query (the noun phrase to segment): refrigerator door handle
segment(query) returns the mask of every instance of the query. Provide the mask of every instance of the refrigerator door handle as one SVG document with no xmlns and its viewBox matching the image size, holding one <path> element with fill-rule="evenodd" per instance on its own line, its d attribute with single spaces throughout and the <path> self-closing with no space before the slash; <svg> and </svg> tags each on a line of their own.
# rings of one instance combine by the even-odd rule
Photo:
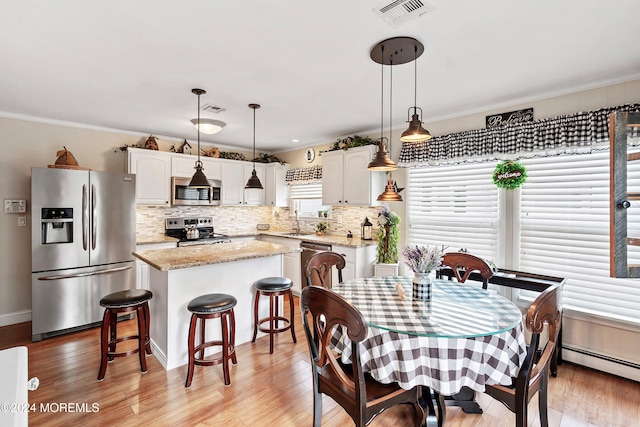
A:
<svg viewBox="0 0 640 427">
<path fill-rule="evenodd" d="M 88 221 L 88 211 L 87 190 L 86 185 L 83 185 L 82 192 L 82 236 L 83 248 L 86 252 L 87 249 Z"/>
<path fill-rule="evenodd" d="M 91 222 L 92 232 L 91 236 L 92 242 L 92 250 L 96 250 L 97 227 L 98 218 L 97 217 L 96 196 L 96 192 L 95 185 L 92 185 L 91 192 L 91 198 L 92 196 L 91 205 L 92 210 L 91 215 L 92 215 Z"/>
<path fill-rule="evenodd" d="M 91 276 L 107 274 L 128 270 L 132 268 L 131 266 L 127 266 L 123 267 L 119 267 L 108 269 L 90 272 L 84 273 L 80 273 L 68 275 L 60 275 L 39 277 L 38 280 L 47 281 L 56 280 L 60 280 L 73 278 L 77 278 Z"/>
</svg>

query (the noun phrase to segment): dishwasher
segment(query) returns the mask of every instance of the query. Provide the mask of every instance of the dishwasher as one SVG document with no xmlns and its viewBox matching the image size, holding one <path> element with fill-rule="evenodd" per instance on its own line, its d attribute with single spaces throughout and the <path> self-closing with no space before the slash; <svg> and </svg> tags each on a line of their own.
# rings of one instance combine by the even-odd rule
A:
<svg viewBox="0 0 640 427">
<path fill-rule="evenodd" d="M 310 258 L 316 253 L 332 250 L 332 246 L 328 244 L 316 243 L 312 242 L 302 241 L 300 244 L 300 248 L 302 249 L 301 258 L 301 280 L 302 288 L 307 287 L 307 280 L 305 272 L 307 263 Z"/>
</svg>

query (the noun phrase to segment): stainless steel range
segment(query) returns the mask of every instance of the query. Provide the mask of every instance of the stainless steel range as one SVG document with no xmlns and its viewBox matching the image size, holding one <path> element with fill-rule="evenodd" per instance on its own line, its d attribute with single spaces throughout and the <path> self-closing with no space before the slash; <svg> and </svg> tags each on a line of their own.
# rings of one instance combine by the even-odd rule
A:
<svg viewBox="0 0 640 427">
<path fill-rule="evenodd" d="M 229 235 L 219 234 L 214 232 L 213 217 L 181 217 L 179 218 L 167 218 L 165 221 L 165 235 L 179 239 L 178 246 L 182 247 L 187 246 L 231 242 Z"/>
</svg>

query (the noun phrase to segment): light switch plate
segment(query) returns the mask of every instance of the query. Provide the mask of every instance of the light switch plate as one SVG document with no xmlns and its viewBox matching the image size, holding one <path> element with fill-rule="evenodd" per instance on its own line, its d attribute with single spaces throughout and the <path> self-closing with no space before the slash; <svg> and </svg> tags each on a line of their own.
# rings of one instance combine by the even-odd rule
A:
<svg viewBox="0 0 640 427">
<path fill-rule="evenodd" d="M 22 216 L 18 217 L 18 226 L 22 227 L 26 227 L 27 225 L 27 217 L 25 216 Z"/>
<path fill-rule="evenodd" d="M 18 200 L 4 199 L 4 213 L 26 213 L 26 200 L 22 199 Z"/>
</svg>

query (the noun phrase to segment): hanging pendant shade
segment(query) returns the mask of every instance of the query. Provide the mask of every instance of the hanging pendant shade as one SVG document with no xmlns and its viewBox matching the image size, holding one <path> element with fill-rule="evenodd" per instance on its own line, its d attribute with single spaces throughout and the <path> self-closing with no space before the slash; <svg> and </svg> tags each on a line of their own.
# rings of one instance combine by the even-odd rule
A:
<svg viewBox="0 0 640 427">
<path fill-rule="evenodd" d="M 418 109 L 422 115 L 422 109 L 417 106 L 417 59 L 421 54 L 424 48 L 420 48 L 417 44 L 414 47 L 414 106 L 408 109 L 408 115 L 412 108 L 414 113 L 412 116 L 411 121 L 407 120 L 409 123 L 409 127 L 401 136 L 400 140 L 404 142 L 420 142 L 425 141 L 431 138 L 429 131 L 424 128 L 418 114 Z M 418 51 L 422 49 L 422 51 Z"/>
<path fill-rule="evenodd" d="M 376 154 L 373 160 L 368 164 L 367 169 L 371 171 L 387 171 L 396 170 L 398 167 L 396 163 L 391 160 L 386 150 L 386 145 L 385 147 L 384 141 L 380 140 Z"/>
<path fill-rule="evenodd" d="M 397 192 L 397 188 L 395 183 L 390 175 L 388 179 L 387 184 L 383 193 L 382 193 L 377 197 L 377 201 L 391 202 L 392 201 L 396 202 L 399 201 L 403 201 L 402 196 Z"/>
<path fill-rule="evenodd" d="M 259 104 L 255 104 L 251 103 L 253 104 L 249 104 L 249 108 L 253 109 L 253 168 L 251 176 L 245 185 L 245 189 L 264 189 L 257 175 L 255 167 L 255 110 L 261 107 Z"/>
<path fill-rule="evenodd" d="M 418 107 L 411 107 L 414 108 L 414 113 L 410 122 L 409 128 L 402 133 L 400 140 L 404 142 L 418 142 L 425 141 L 431 138 L 429 131 L 423 128 L 422 123 L 417 112 Z"/>
<path fill-rule="evenodd" d="M 200 131 L 198 128 L 197 139 L 197 147 L 198 159 L 195 164 L 196 171 L 193 176 L 189 184 L 189 187 L 198 188 L 206 188 L 211 186 L 208 180 L 203 171 L 203 166 L 200 160 Z M 192 93 L 196 94 L 198 98 L 198 122 L 200 119 L 200 97 L 202 94 L 206 94 L 206 90 L 194 88 L 192 89 Z"/>
</svg>

